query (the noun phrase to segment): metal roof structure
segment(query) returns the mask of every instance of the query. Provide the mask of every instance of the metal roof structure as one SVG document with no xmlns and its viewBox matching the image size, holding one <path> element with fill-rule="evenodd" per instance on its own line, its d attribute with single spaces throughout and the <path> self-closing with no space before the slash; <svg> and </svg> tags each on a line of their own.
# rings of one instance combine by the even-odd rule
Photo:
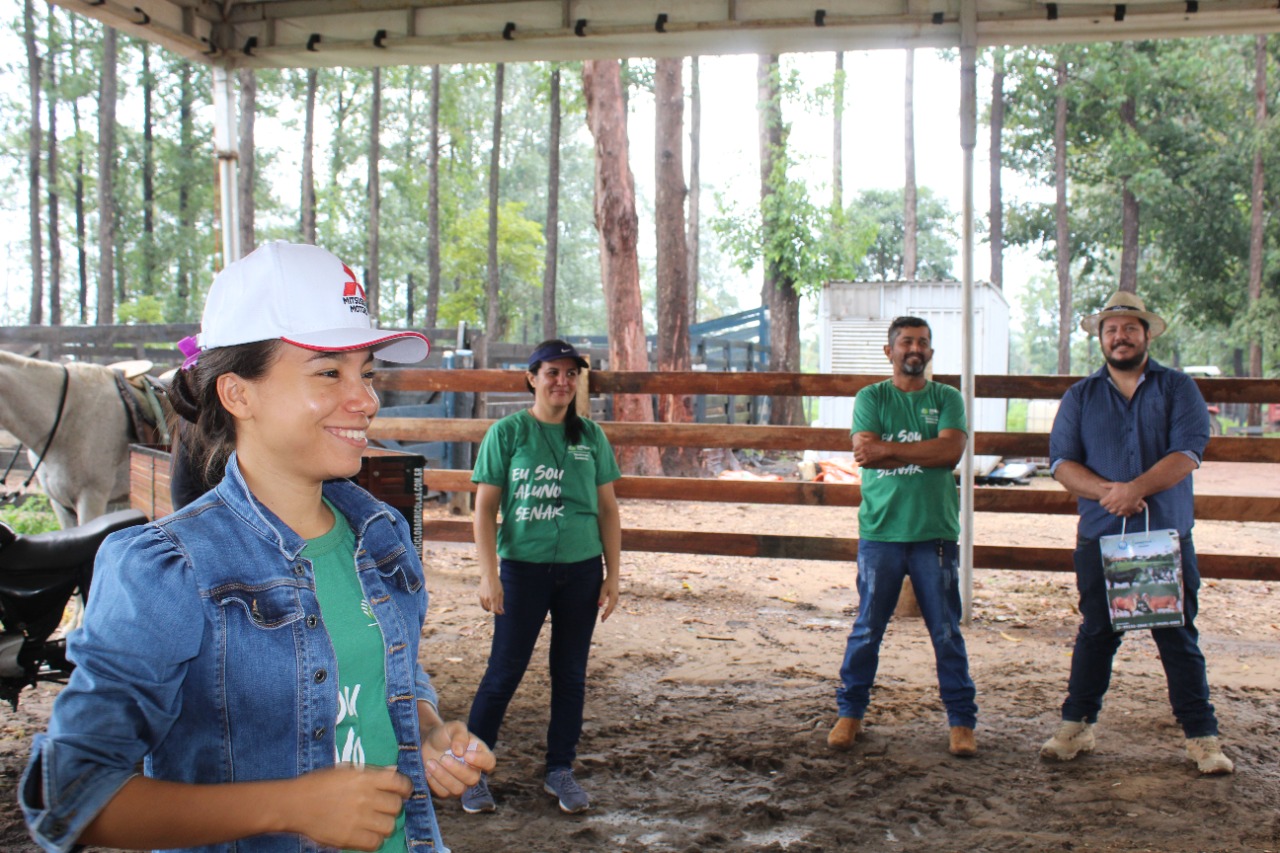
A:
<svg viewBox="0 0 1280 853">
<path fill-rule="evenodd" d="M 418 65 L 667 56 L 776 53 L 915 47 L 959 47 L 967 41 L 964 18 L 972 17 L 972 46 L 1021 45 L 1271 32 L 1280 30 L 1278 0 L 1208 0 L 1185 2 L 1146 0 L 1118 4 L 1067 0 L 1054 3 L 1025 0 L 369 0 L 51 0 L 66 9 L 95 18 L 123 32 L 155 42 L 193 60 L 227 68 Z"/>
</svg>

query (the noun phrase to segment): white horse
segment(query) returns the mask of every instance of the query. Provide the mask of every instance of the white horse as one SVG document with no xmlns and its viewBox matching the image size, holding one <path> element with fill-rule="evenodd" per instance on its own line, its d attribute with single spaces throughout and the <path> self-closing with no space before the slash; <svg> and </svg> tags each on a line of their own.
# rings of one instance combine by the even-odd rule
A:
<svg viewBox="0 0 1280 853">
<path fill-rule="evenodd" d="M 110 367 L 87 363 L 70 363 L 65 366 L 0 351 L 0 425 L 27 447 L 31 464 L 35 466 L 55 424 L 65 374 L 67 383 L 66 399 L 58 429 L 36 473 L 62 528 L 82 524 L 105 513 L 110 500 L 128 499 L 130 424 Z"/>
</svg>

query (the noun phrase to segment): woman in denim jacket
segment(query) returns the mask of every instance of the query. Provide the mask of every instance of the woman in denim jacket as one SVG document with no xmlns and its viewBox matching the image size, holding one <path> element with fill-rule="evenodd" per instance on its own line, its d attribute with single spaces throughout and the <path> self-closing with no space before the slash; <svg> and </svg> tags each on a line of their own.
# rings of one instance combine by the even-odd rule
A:
<svg viewBox="0 0 1280 853">
<path fill-rule="evenodd" d="M 322 248 L 276 243 L 224 269 L 210 289 L 197 352 L 175 384 L 178 409 L 190 419 L 191 456 L 208 473 L 226 469 L 221 484 L 174 515 L 111 537 L 100 551 L 84 627 L 73 635 L 69 653 L 78 667 L 55 705 L 48 733 L 37 737 L 19 795 L 33 835 L 45 850 L 65 851 L 78 844 L 219 851 L 310 851 L 322 848 L 444 852 L 430 796 L 457 796 L 494 765 L 493 755 L 461 722 L 442 722 L 431 683 L 417 660 L 427 602 L 422 568 L 403 517 L 344 479 L 358 473 L 368 425 L 379 405 L 371 384 L 374 355 L 390 361 L 419 361 L 429 346 L 418 333 L 383 333 L 371 327 L 362 289 L 349 269 Z"/>
</svg>

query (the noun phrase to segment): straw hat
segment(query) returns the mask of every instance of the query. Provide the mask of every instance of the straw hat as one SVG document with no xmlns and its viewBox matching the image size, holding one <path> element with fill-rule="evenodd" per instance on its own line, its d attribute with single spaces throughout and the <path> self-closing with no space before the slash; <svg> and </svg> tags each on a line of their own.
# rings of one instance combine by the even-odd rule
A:
<svg viewBox="0 0 1280 853">
<path fill-rule="evenodd" d="M 1110 316 L 1135 316 L 1145 321 L 1148 325 L 1151 339 L 1157 337 L 1166 330 L 1167 324 L 1160 316 L 1146 310 L 1143 300 L 1134 293 L 1123 291 L 1117 291 L 1110 298 L 1101 311 L 1083 318 L 1080 325 L 1081 329 L 1092 335 L 1097 335 L 1102 321 Z"/>
</svg>

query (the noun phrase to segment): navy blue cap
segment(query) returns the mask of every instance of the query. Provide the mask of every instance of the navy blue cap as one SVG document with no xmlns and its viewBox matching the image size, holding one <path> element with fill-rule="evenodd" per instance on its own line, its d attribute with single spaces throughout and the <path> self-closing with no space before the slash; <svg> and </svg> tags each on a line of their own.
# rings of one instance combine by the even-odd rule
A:
<svg viewBox="0 0 1280 853">
<path fill-rule="evenodd" d="M 534 365 L 542 362 L 568 358 L 576 361 L 581 368 L 589 368 L 589 363 L 572 345 L 562 341 L 550 341 L 541 345 L 532 352 L 528 360 L 528 366 L 531 370 Z"/>
</svg>

